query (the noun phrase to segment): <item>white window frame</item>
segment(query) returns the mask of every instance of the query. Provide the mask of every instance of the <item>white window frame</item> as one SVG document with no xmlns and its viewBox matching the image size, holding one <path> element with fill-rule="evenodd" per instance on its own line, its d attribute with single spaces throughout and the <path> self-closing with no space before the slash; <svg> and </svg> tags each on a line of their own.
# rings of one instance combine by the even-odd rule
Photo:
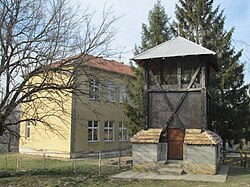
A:
<svg viewBox="0 0 250 187">
<path fill-rule="evenodd" d="M 25 138 L 28 139 L 30 138 L 30 121 L 26 121 L 25 126 Z"/>
<path fill-rule="evenodd" d="M 104 126 L 104 141 L 107 142 L 114 141 L 114 121 L 105 121 Z M 105 132 L 106 130 L 108 135 L 106 139 L 105 134 L 106 136 Z M 112 134 L 112 139 L 108 139 L 110 138 L 110 134 Z"/>
<path fill-rule="evenodd" d="M 120 121 L 119 124 L 119 141 L 127 141 L 128 140 L 127 129 L 124 121 Z M 124 132 L 125 130 L 126 132 L 127 133 Z"/>
<path fill-rule="evenodd" d="M 125 85 L 121 85 L 120 88 L 119 98 L 119 102 L 121 103 L 125 100 L 127 100 L 126 86 Z"/>
<path fill-rule="evenodd" d="M 106 86 L 107 88 L 107 100 L 111 102 L 115 102 L 115 84 L 112 82 L 108 82 Z"/>
<path fill-rule="evenodd" d="M 99 142 L 99 121 L 88 121 L 88 142 Z M 94 139 L 94 135 L 96 129 L 97 133 L 97 140 Z M 91 140 L 89 140 L 89 130 L 91 130 Z M 97 123 L 97 127 L 95 126 Z"/>
<path fill-rule="evenodd" d="M 89 99 L 92 100 L 99 100 L 100 96 L 100 84 L 98 79 L 91 79 L 89 82 Z"/>
</svg>

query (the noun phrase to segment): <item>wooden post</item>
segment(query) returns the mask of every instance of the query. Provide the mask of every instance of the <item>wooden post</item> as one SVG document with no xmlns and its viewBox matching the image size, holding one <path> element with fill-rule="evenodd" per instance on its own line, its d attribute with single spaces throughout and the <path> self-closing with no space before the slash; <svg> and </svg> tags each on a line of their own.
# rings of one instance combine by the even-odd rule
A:
<svg viewBox="0 0 250 187">
<path fill-rule="evenodd" d="M 203 63 L 201 65 L 201 82 L 202 88 L 201 93 L 201 97 L 203 108 L 202 107 L 203 112 L 201 128 L 202 132 L 206 130 L 208 128 L 207 121 L 207 87 L 206 89 L 207 83 L 207 71 L 205 59 L 203 57 Z"/>
<path fill-rule="evenodd" d="M 145 61 L 144 72 L 144 99 L 143 97 L 144 101 L 144 130 L 147 130 L 149 127 L 149 95 L 148 91 L 149 85 L 149 76 L 148 61 Z"/>
<path fill-rule="evenodd" d="M 181 62 L 178 62 L 177 65 L 177 75 L 178 79 L 177 77 L 178 83 L 178 88 L 181 89 L 182 88 L 181 79 L 181 73 L 182 75 L 181 68 Z"/>
<path fill-rule="evenodd" d="M 19 153 L 17 153 L 16 158 L 16 170 L 19 170 Z"/>
<path fill-rule="evenodd" d="M 101 153 L 99 153 L 99 175 L 101 172 Z"/>
<path fill-rule="evenodd" d="M 75 175 L 76 173 L 76 160 L 75 153 L 73 153 L 73 171 Z"/>
<path fill-rule="evenodd" d="M 118 160 L 119 170 L 121 167 L 121 150 L 119 148 L 119 156 Z"/>
<path fill-rule="evenodd" d="M 245 168 L 248 168 L 248 162 L 247 157 L 247 153 L 245 151 Z"/>
<path fill-rule="evenodd" d="M 8 167 L 8 155 L 6 154 L 5 158 L 6 164 L 5 162 L 6 169 L 7 171 Z"/>
<path fill-rule="evenodd" d="M 45 170 L 45 152 L 43 152 L 43 170 Z"/>
<path fill-rule="evenodd" d="M 240 166 L 244 165 L 243 164 L 242 151 L 241 149 L 240 151 Z"/>
</svg>

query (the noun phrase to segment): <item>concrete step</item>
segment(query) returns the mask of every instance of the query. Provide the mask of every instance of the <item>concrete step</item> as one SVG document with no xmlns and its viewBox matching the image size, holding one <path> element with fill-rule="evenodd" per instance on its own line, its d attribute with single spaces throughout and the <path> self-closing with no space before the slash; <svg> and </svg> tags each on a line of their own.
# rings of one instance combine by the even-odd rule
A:
<svg viewBox="0 0 250 187">
<path fill-rule="evenodd" d="M 183 165 L 183 160 L 168 160 L 168 162 L 167 160 L 164 166 L 164 167 L 173 168 L 180 168 L 181 169 Z"/>
<path fill-rule="evenodd" d="M 166 164 L 165 163 L 164 168 L 176 168 L 181 169 L 182 168 L 182 164 Z"/>
<path fill-rule="evenodd" d="M 182 164 L 183 162 L 183 160 L 168 160 L 167 159 L 166 164 Z"/>
<path fill-rule="evenodd" d="M 185 171 L 183 169 L 177 168 L 169 168 L 163 167 L 165 168 L 161 168 L 158 170 L 158 174 L 161 175 L 176 175 L 176 176 L 185 174 Z"/>
</svg>

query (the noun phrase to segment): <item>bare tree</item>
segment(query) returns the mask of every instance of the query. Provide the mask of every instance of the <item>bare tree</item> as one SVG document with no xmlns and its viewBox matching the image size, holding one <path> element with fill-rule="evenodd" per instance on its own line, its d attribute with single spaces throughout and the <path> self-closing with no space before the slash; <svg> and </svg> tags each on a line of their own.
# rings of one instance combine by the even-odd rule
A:
<svg viewBox="0 0 250 187">
<path fill-rule="evenodd" d="M 53 130 L 53 125 L 46 123 L 44 116 L 57 115 L 53 108 L 42 116 L 37 114 L 40 107 L 49 107 L 48 103 L 41 103 L 42 99 L 46 97 L 46 102 L 54 102 L 63 109 L 63 97 L 73 92 L 77 86 L 74 83 L 76 67 L 88 60 L 87 54 L 102 55 L 109 55 L 114 52 L 110 46 L 116 32 L 113 24 L 118 19 L 113 13 L 111 8 L 104 8 L 101 21 L 96 25 L 93 20 L 95 13 L 88 10 L 83 11 L 78 7 L 67 0 L 0 0 L 0 83 L 0 89 L 1 93 L 0 102 L 0 136 L 5 131 L 11 131 L 10 125 L 16 125 L 27 120 L 33 123 L 39 121 Z M 21 118 L 13 120 L 9 120 L 14 111 L 17 112 L 20 105 L 25 105 L 27 110 L 32 110 L 33 115 L 25 115 L 23 112 Z"/>
</svg>

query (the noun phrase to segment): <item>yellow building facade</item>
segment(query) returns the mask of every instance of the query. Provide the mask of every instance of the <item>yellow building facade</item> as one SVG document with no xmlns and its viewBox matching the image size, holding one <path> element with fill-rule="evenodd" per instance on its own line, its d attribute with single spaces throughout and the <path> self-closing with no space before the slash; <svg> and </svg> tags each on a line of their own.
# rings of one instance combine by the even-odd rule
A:
<svg viewBox="0 0 250 187">
<path fill-rule="evenodd" d="M 125 80 L 135 77 L 130 67 L 115 61 L 106 60 L 102 58 L 91 57 L 83 66 L 79 66 L 75 72 L 76 79 L 74 79 L 77 90 L 60 95 L 60 101 L 64 108 L 58 107 L 58 103 L 54 103 L 45 97 L 42 102 L 40 101 L 25 104 L 22 108 L 24 114 L 29 116 L 22 116 L 32 118 L 32 113 L 38 113 L 39 116 L 42 116 L 46 124 L 38 122 L 33 123 L 29 122 L 23 122 L 20 126 L 20 131 L 19 152 L 25 154 L 44 154 L 52 156 L 69 158 L 76 157 L 82 157 L 88 153 L 113 152 L 129 149 L 129 145 L 126 126 L 126 118 L 122 110 L 122 102 L 126 99 Z M 49 93 L 40 93 L 45 96 Z"/>
</svg>

